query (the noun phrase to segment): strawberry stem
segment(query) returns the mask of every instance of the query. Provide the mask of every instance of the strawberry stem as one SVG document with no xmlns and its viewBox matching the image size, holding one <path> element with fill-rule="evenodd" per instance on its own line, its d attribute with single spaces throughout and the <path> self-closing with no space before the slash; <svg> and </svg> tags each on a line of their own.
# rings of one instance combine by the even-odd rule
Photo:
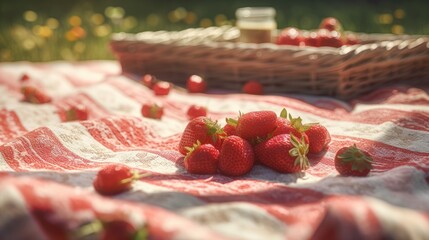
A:
<svg viewBox="0 0 429 240">
<path fill-rule="evenodd" d="M 87 236 L 91 235 L 95 233 L 99 233 L 103 228 L 103 225 L 101 221 L 99 220 L 95 220 L 89 223 L 88 223 L 77 229 L 77 231 L 72 234 L 75 235 L 76 239 L 80 239 L 86 236 Z"/>
<path fill-rule="evenodd" d="M 135 181 L 136 180 L 138 180 L 145 177 L 152 175 L 152 173 L 146 172 L 147 173 L 142 173 L 135 171 L 133 171 L 132 174 L 132 176 L 128 178 L 123 179 L 123 180 L 119 183 L 124 184 Z"/>
</svg>

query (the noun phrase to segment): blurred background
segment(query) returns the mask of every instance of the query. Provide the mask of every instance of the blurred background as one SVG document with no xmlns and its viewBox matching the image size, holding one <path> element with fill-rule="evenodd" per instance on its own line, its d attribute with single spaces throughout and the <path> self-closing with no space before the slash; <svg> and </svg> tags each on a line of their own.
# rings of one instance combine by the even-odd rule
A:
<svg viewBox="0 0 429 240">
<path fill-rule="evenodd" d="M 373 33 L 416 34 L 429 35 L 429 1 L 425 0 L 328 0 L 324 1 L 304 0 L 293 1 L 289 0 L 253 1 L 236 0 L 220 1 L 186 0 L 178 1 L 166 0 L 162 1 L 148 0 L 77 0 L 73 1 L 49 0 L 26 0 L 12 1 L 0 0 L 0 61 L 37 61 L 72 60 L 115 59 L 107 45 L 113 32 L 126 32 L 135 33 L 143 31 L 166 30 L 180 30 L 193 27 L 203 27 L 227 25 L 235 25 L 235 10 L 240 7 L 253 6 L 271 6 L 277 10 L 276 20 L 279 28 L 290 26 L 306 29 L 312 29 L 317 28 L 321 20 L 325 17 L 331 16 L 339 19 L 345 30 L 358 32 Z"/>
</svg>

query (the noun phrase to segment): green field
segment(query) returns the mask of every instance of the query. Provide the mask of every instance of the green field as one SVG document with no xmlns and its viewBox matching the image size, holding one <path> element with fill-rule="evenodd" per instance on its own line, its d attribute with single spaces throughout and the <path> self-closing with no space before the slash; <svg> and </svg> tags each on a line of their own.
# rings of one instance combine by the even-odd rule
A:
<svg viewBox="0 0 429 240">
<path fill-rule="evenodd" d="M 192 27 L 203 27 L 230 24 L 234 24 L 235 20 L 234 12 L 237 8 L 247 6 L 273 6 L 277 11 L 276 21 L 279 27 L 293 26 L 304 29 L 315 29 L 324 17 L 332 16 L 341 20 L 345 30 L 370 33 L 419 34 L 429 35 L 429 1 L 387 1 L 382 0 L 364 1 L 311 1 L 307 0 L 297 1 L 280 0 L 274 1 L 199 1 L 195 0 L 177 1 L 129 0 L 119 1 L 115 0 L 97 1 L 84 0 L 72 1 L 33 0 L 9 1 L 0 0 L 0 61 L 40 61 L 65 60 L 113 59 L 114 57 L 108 48 L 108 44 L 111 34 L 117 32 L 129 32 L 134 33 L 143 31 L 164 30 L 179 30 Z"/>
</svg>

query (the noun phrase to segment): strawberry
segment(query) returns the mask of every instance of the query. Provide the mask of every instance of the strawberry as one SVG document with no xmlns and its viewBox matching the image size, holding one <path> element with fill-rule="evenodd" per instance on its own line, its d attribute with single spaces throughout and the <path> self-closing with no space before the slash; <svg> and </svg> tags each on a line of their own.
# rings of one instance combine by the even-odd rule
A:
<svg viewBox="0 0 429 240">
<path fill-rule="evenodd" d="M 65 117 L 65 121 L 87 120 L 88 118 L 88 112 L 86 106 L 82 105 L 81 105 L 72 106 L 72 107 L 66 111 Z"/>
<path fill-rule="evenodd" d="M 324 150 L 325 150 L 327 146 L 330 142 L 331 141 L 331 137 L 329 131 L 323 125 L 319 124 L 312 124 L 309 129 L 305 131 L 305 133 L 308 137 L 309 143 L 309 152 L 312 153 L 319 153 Z"/>
<path fill-rule="evenodd" d="M 259 138 L 265 138 L 269 134 L 274 131 L 276 127 L 277 115 L 272 111 L 255 111 L 246 113 L 239 116 L 237 123 L 236 128 L 237 135 L 253 143 Z"/>
<path fill-rule="evenodd" d="M 130 190 L 132 186 L 133 181 L 137 180 L 149 174 L 141 174 L 136 171 L 131 169 L 127 166 L 122 164 L 110 164 L 105 166 L 100 170 L 98 172 L 93 182 L 93 186 L 95 190 L 99 193 L 103 195 L 113 195 L 121 193 Z"/>
<path fill-rule="evenodd" d="M 202 106 L 196 105 L 194 104 L 189 107 L 187 111 L 187 115 L 189 119 L 193 119 L 197 117 L 203 116 L 207 116 L 207 108 Z"/>
<path fill-rule="evenodd" d="M 305 46 L 310 46 L 317 47 L 320 45 L 318 45 L 319 43 L 318 36 L 317 32 L 311 31 L 306 35 L 304 36 L 304 40 Z"/>
<path fill-rule="evenodd" d="M 219 171 L 223 174 L 229 176 L 241 176 L 249 172 L 252 168 L 254 164 L 255 160 L 255 156 L 252 147 L 248 141 L 237 136 L 229 136 L 224 139 L 220 152 L 218 163 Z"/>
<path fill-rule="evenodd" d="M 325 46 L 337 48 L 341 47 L 343 45 L 343 41 L 341 35 L 338 31 L 329 31 L 325 29 L 319 29 L 318 32 L 318 46 Z"/>
<path fill-rule="evenodd" d="M 136 240 L 135 235 L 136 237 L 137 230 L 130 222 L 123 220 L 112 220 L 107 222 L 103 222 L 103 226 L 99 240 L 103 240 Z"/>
<path fill-rule="evenodd" d="M 88 223 L 83 224 L 73 231 L 71 235 L 71 239 L 92 239 L 96 237 L 96 239 L 105 240 L 143 240 L 148 239 L 148 230 L 146 226 L 141 227 L 137 229 L 132 223 L 126 220 L 120 219 L 111 218 L 107 219 L 96 219 Z M 68 237 L 63 239 L 69 239 Z"/>
<path fill-rule="evenodd" d="M 197 174 L 213 174 L 217 172 L 218 159 L 219 155 L 219 150 L 214 147 L 213 145 L 209 144 L 201 144 L 198 140 L 193 146 L 187 148 L 188 152 L 185 157 L 184 162 L 185 169 L 190 173 Z"/>
<path fill-rule="evenodd" d="M 141 83 L 150 89 L 152 89 L 154 85 L 157 81 L 156 77 L 150 74 L 145 74 L 141 79 Z"/>
<path fill-rule="evenodd" d="M 277 43 L 279 45 L 293 45 L 298 46 L 303 45 L 304 41 L 304 39 L 300 32 L 297 28 L 291 27 L 289 27 L 282 30 L 277 38 L 276 44 Z"/>
<path fill-rule="evenodd" d="M 319 26 L 320 29 L 326 29 L 329 31 L 342 31 L 342 27 L 340 21 L 337 19 L 333 17 L 327 17 L 322 20 Z"/>
<path fill-rule="evenodd" d="M 153 88 L 152 88 L 155 95 L 162 96 L 168 95 L 172 86 L 171 83 L 164 81 L 157 81 L 153 86 Z"/>
<path fill-rule="evenodd" d="M 142 116 L 146 117 L 147 118 L 157 119 L 161 119 L 163 115 L 163 107 L 158 105 L 155 103 L 145 103 L 144 105 L 143 103 L 141 110 Z"/>
<path fill-rule="evenodd" d="M 206 117 L 201 116 L 193 119 L 189 121 L 182 134 L 179 144 L 178 148 L 179 152 L 186 156 L 187 152 L 187 147 L 192 147 L 197 140 L 201 142 L 201 144 L 205 144 L 209 143 L 216 147 L 219 150 L 222 143 L 221 135 L 225 135 L 224 134 L 218 122 Z"/>
<path fill-rule="evenodd" d="M 20 81 L 23 82 L 28 82 L 30 79 L 29 75 L 28 75 L 24 73 L 20 78 Z"/>
<path fill-rule="evenodd" d="M 359 39 L 355 34 L 351 33 L 348 33 L 346 34 L 345 45 L 352 45 L 359 44 Z"/>
<path fill-rule="evenodd" d="M 21 93 L 22 93 L 24 97 L 24 101 L 28 101 L 27 102 L 39 104 L 48 103 L 52 101 L 51 97 L 39 89 L 35 87 L 31 86 L 24 86 L 22 87 L 21 88 Z"/>
<path fill-rule="evenodd" d="M 236 119 L 228 118 L 227 117 L 226 123 L 223 128 L 224 133 L 228 136 L 237 135 L 236 131 L 236 127 L 237 121 Z"/>
<path fill-rule="evenodd" d="M 263 87 L 261 83 L 260 82 L 251 80 L 245 83 L 242 90 L 244 93 L 258 95 L 263 95 Z"/>
<path fill-rule="evenodd" d="M 188 79 L 186 84 L 188 92 L 193 93 L 202 93 L 206 92 L 207 86 L 207 82 L 201 76 L 195 75 L 191 75 Z"/>
<path fill-rule="evenodd" d="M 276 127 L 272 134 L 270 135 L 274 136 L 282 134 L 295 134 L 293 135 L 300 139 L 304 137 L 306 143 L 308 143 L 308 138 L 304 132 L 308 129 L 309 129 L 312 124 L 313 123 L 307 124 L 302 124 L 302 120 L 300 117 L 296 118 L 293 118 L 290 113 L 289 115 L 284 107 L 281 112 L 279 117 L 277 117 L 276 122 Z M 289 120 L 287 118 L 288 115 L 289 116 Z"/>
<path fill-rule="evenodd" d="M 346 176 L 365 176 L 369 173 L 372 166 L 373 159 L 369 153 L 359 148 L 354 144 L 353 146 L 345 147 L 338 150 L 334 158 L 335 162 L 335 167 L 340 174 Z"/>
<path fill-rule="evenodd" d="M 259 162 L 268 167 L 279 172 L 286 173 L 292 173 L 299 172 L 308 168 L 309 164 L 307 156 L 308 150 L 308 144 L 305 143 L 303 139 L 300 140 L 293 136 L 293 134 L 280 134 L 269 139 L 256 145 L 254 149 L 256 157 L 259 161 Z"/>
</svg>

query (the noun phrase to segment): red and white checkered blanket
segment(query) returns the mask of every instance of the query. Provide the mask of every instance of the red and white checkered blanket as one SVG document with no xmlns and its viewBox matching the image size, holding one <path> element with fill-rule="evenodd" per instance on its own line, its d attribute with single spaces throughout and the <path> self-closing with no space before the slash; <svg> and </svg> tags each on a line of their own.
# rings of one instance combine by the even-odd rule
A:
<svg viewBox="0 0 429 240">
<path fill-rule="evenodd" d="M 339 101 L 332 98 L 297 95 L 274 96 L 268 95 L 261 96 L 240 94 L 191 94 L 175 89 L 167 96 L 155 96 L 149 89 L 128 77 L 122 76 L 119 64 L 113 61 L 90 61 L 77 63 L 63 62 L 39 63 L 0 63 L 0 233 L 1 239 L 45 239 L 46 235 L 39 226 L 43 225 L 40 212 L 68 226 L 77 226 L 101 216 L 117 217 L 128 220 L 135 225 L 146 225 L 151 239 L 429 239 L 429 100 L 428 89 L 409 87 L 391 87 L 382 89 L 350 102 Z M 209 109 L 208 116 L 221 122 L 242 112 L 257 110 L 272 110 L 279 113 L 284 107 L 294 116 L 300 116 L 307 122 L 321 122 L 333 136 L 328 151 L 311 160 L 311 166 L 303 175 L 278 173 L 257 164 L 248 175 L 235 178 L 218 175 L 195 175 L 187 173 L 183 166 L 183 157 L 177 150 L 178 141 L 187 123 L 186 110 L 193 103 L 204 105 Z M 131 191 L 111 197 L 102 196 L 93 191 L 92 182 L 97 171 L 100 167 L 112 162 L 125 164 L 133 168 L 150 172 L 152 175 L 135 182 Z M 337 149 L 355 143 L 366 150 L 374 157 L 374 165 L 368 177 L 339 177 L 332 160 Z M 22 101 L 20 78 L 24 72 L 30 76 L 31 83 L 44 89 L 54 99 L 50 104 L 30 104 Z M 77 104 L 86 105 L 89 110 L 89 119 L 85 121 L 61 122 L 59 112 Z M 140 112 L 142 104 L 148 101 L 156 101 L 163 104 L 165 113 L 162 120 L 143 118 Z"/>
</svg>

